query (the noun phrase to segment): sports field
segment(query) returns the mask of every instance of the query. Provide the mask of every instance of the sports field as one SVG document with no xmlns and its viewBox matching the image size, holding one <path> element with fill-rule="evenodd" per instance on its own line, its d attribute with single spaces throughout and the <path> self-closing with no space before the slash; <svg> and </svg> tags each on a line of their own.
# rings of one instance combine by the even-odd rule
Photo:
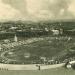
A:
<svg viewBox="0 0 75 75">
<path fill-rule="evenodd" d="M 24 44 L 23 45 L 15 46 L 17 47 L 7 49 L 7 50 L 2 52 L 1 56 L 4 60 L 5 59 L 4 63 L 12 63 L 8 60 L 10 59 L 11 61 L 15 61 L 19 63 L 20 64 L 21 63 L 22 65 L 22 63 L 26 64 L 24 63 L 29 64 L 31 64 L 36 62 L 37 63 L 42 62 L 38 60 L 40 60 L 40 57 L 48 57 L 46 58 L 51 59 L 51 57 L 58 57 L 65 56 L 66 52 L 67 54 L 67 49 L 71 49 L 69 48 L 75 45 L 74 44 L 72 41 L 74 41 L 74 39 L 70 40 L 69 41 L 69 37 L 47 37 L 43 38 L 40 38 L 42 40 L 39 40 L 39 37 L 38 39 L 37 37 L 34 41 L 32 38 L 31 41 L 31 43 L 29 39 L 25 41 L 24 40 Z M 12 45 L 10 44 L 9 43 L 10 46 L 9 47 Z M 25 44 L 26 43 L 27 41 L 27 44 Z M 35 40 L 36 40 L 37 40 L 36 42 Z M 7 48 L 7 45 L 6 46 Z"/>
<path fill-rule="evenodd" d="M 4 44 L 1 46 L 5 48 L 4 49 L 1 53 L 0 55 L 2 59 L 0 60 L 4 62 L 3 63 L 9 64 L 9 63 L 13 64 L 12 63 L 16 64 L 14 63 L 21 64 L 31 64 L 36 63 L 34 64 L 38 63 L 41 63 L 40 57 L 45 57 L 49 59 L 47 60 L 51 60 L 53 56 L 53 58 L 57 58 L 56 57 L 63 59 L 61 58 L 64 58 L 65 55 L 66 56 L 67 53 L 71 48 L 75 46 L 74 41 L 75 43 L 75 39 L 74 37 L 66 36 L 59 36 L 53 37 L 49 36 L 51 37 L 46 37 L 34 38 L 30 38 L 30 39 L 17 42 L 5 44 Z M 65 57 L 65 59 L 67 58 Z"/>
</svg>

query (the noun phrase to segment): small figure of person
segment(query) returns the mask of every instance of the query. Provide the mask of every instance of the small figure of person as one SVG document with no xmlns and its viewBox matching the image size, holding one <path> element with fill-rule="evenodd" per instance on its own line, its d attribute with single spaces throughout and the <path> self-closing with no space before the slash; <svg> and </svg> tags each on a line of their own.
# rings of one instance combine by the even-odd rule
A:
<svg viewBox="0 0 75 75">
<path fill-rule="evenodd" d="M 40 70 L 40 64 L 38 67 L 38 70 Z"/>
<path fill-rule="evenodd" d="M 41 70 L 40 65 L 36 65 L 38 68 L 38 70 Z"/>
</svg>

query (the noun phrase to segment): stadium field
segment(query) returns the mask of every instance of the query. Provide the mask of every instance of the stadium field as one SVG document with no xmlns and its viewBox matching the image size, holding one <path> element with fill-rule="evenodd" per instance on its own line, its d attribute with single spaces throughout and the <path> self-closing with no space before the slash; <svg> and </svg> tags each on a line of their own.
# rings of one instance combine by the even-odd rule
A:
<svg viewBox="0 0 75 75">
<path fill-rule="evenodd" d="M 37 41 L 31 43 L 18 46 L 17 46 L 12 49 L 10 49 L 5 51 L 0 55 L 4 58 L 8 60 L 5 61 L 9 60 L 7 59 L 15 60 L 19 63 L 32 63 L 36 62 L 34 61 L 39 62 L 40 58 L 41 57 L 45 57 L 49 58 L 58 56 L 58 55 L 60 56 L 63 55 L 61 56 L 65 55 L 66 52 L 65 51 L 67 50 L 67 46 L 68 48 L 74 45 L 70 42 L 73 40 L 69 41 L 68 40 L 68 36 L 67 38 L 65 37 L 55 37 L 53 38 L 49 37 L 47 38 L 43 38 L 43 40 Z M 10 63 L 10 61 L 6 62 L 8 63 Z"/>
<path fill-rule="evenodd" d="M 56 57 L 61 58 L 63 57 L 63 59 L 65 55 L 66 56 L 66 55 L 69 51 L 69 49 L 75 46 L 74 42 L 75 40 L 75 39 L 71 37 L 62 36 L 58 37 L 60 36 L 56 37 L 46 37 L 42 38 L 44 37 L 41 38 L 29 39 L 25 41 L 17 43 L 18 42 L 14 43 L 10 43 L 12 44 L 8 43 L 10 44 L 4 46 L 8 47 L 11 47 L 13 45 L 16 47 L 11 48 L 7 48 L 5 51 L 1 52 L 1 58 L 3 59 L 3 63 L 10 64 L 8 63 L 13 64 L 31 64 L 36 63 L 34 64 L 39 63 L 41 63 L 40 57 L 45 57 L 51 60 L 52 58 L 52 57 L 56 59 Z M 23 43 L 22 45 L 20 44 Z M 66 59 L 66 57 L 64 58 Z M 15 45 L 16 43 L 16 46 Z"/>
</svg>

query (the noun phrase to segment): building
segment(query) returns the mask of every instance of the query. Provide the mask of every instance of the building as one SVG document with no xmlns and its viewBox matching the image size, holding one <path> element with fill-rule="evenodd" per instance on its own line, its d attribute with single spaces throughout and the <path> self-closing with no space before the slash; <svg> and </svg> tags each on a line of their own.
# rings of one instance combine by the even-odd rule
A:
<svg viewBox="0 0 75 75">
<path fill-rule="evenodd" d="M 53 33 L 53 35 L 59 35 L 60 33 L 60 31 L 55 29 L 51 30 Z"/>
</svg>

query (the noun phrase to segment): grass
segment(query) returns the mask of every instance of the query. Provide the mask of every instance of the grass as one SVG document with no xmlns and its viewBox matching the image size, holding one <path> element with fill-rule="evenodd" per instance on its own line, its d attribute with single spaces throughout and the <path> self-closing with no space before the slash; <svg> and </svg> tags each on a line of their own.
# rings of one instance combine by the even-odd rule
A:
<svg viewBox="0 0 75 75">
<path fill-rule="evenodd" d="M 60 35 L 59 37 L 56 37 L 59 39 L 55 39 L 55 37 L 43 38 L 44 40 L 39 41 L 31 43 L 26 45 L 22 45 L 20 46 L 14 47 L 14 50 L 12 51 L 11 50 L 5 53 L 5 57 L 9 58 L 10 59 L 15 60 L 19 63 L 32 63 L 34 61 L 39 62 L 41 56 L 42 57 L 43 56 L 49 58 L 54 57 L 56 57 L 54 58 L 59 57 L 58 60 L 60 58 L 61 61 L 65 60 L 64 59 L 64 56 L 65 58 L 66 60 L 67 57 L 66 58 L 65 56 L 67 56 L 68 52 L 69 48 L 70 49 L 73 45 L 74 47 L 73 42 L 75 42 L 75 38 L 72 38 L 72 40 L 68 41 L 68 37 L 64 37 L 63 35 L 63 39 Z M 30 55 L 30 57 L 28 58 L 29 59 L 25 58 L 25 53 L 29 53 Z M 13 52 L 13 54 L 8 54 L 10 53 L 8 52 Z"/>
<path fill-rule="evenodd" d="M 0 75 L 75 75 L 75 70 L 70 69 L 58 68 L 56 69 L 51 69 L 47 70 L 35 71 L 0 71 Z"/>
<path fill-rule="evenodd" d="M 13 57 L 12 57 L 14 59 L 15 58 L 16 60 L 18 59 L 21 58 L 21 61 L 22 61 L 22 58 L 24 58 L 23 54 L 24 55 L 24 53 L 28 52 L 29 53 L 33 55 L 37 55 L 37 56 L 47 56 L 47 57 L 50 57 L 51 56 L 51 57 L 54 56 L 65 49 L 65 45 L 66 45 L 65 43 L 66 43 L 65 41 L 62 40 L 61 41 L 55 39 L 55 40 L 47 39 L 42 41 L 40 41 L 30 44 L 28 46 L 23 46 L 24 45 L 15 48 L 13 52 L 14 52 L 14 54 L 16 54 L 16 56 L 15 56 L 12 53 Z M 11 58 L 11 56 L 7 52 L 6 57 Z M 49 42 L 49 41 L 51 41 Z M 21 58 L 21 57 L 23 57 Z M 25 59 L 24 59 L 25 60 Z"/>
</svg>

